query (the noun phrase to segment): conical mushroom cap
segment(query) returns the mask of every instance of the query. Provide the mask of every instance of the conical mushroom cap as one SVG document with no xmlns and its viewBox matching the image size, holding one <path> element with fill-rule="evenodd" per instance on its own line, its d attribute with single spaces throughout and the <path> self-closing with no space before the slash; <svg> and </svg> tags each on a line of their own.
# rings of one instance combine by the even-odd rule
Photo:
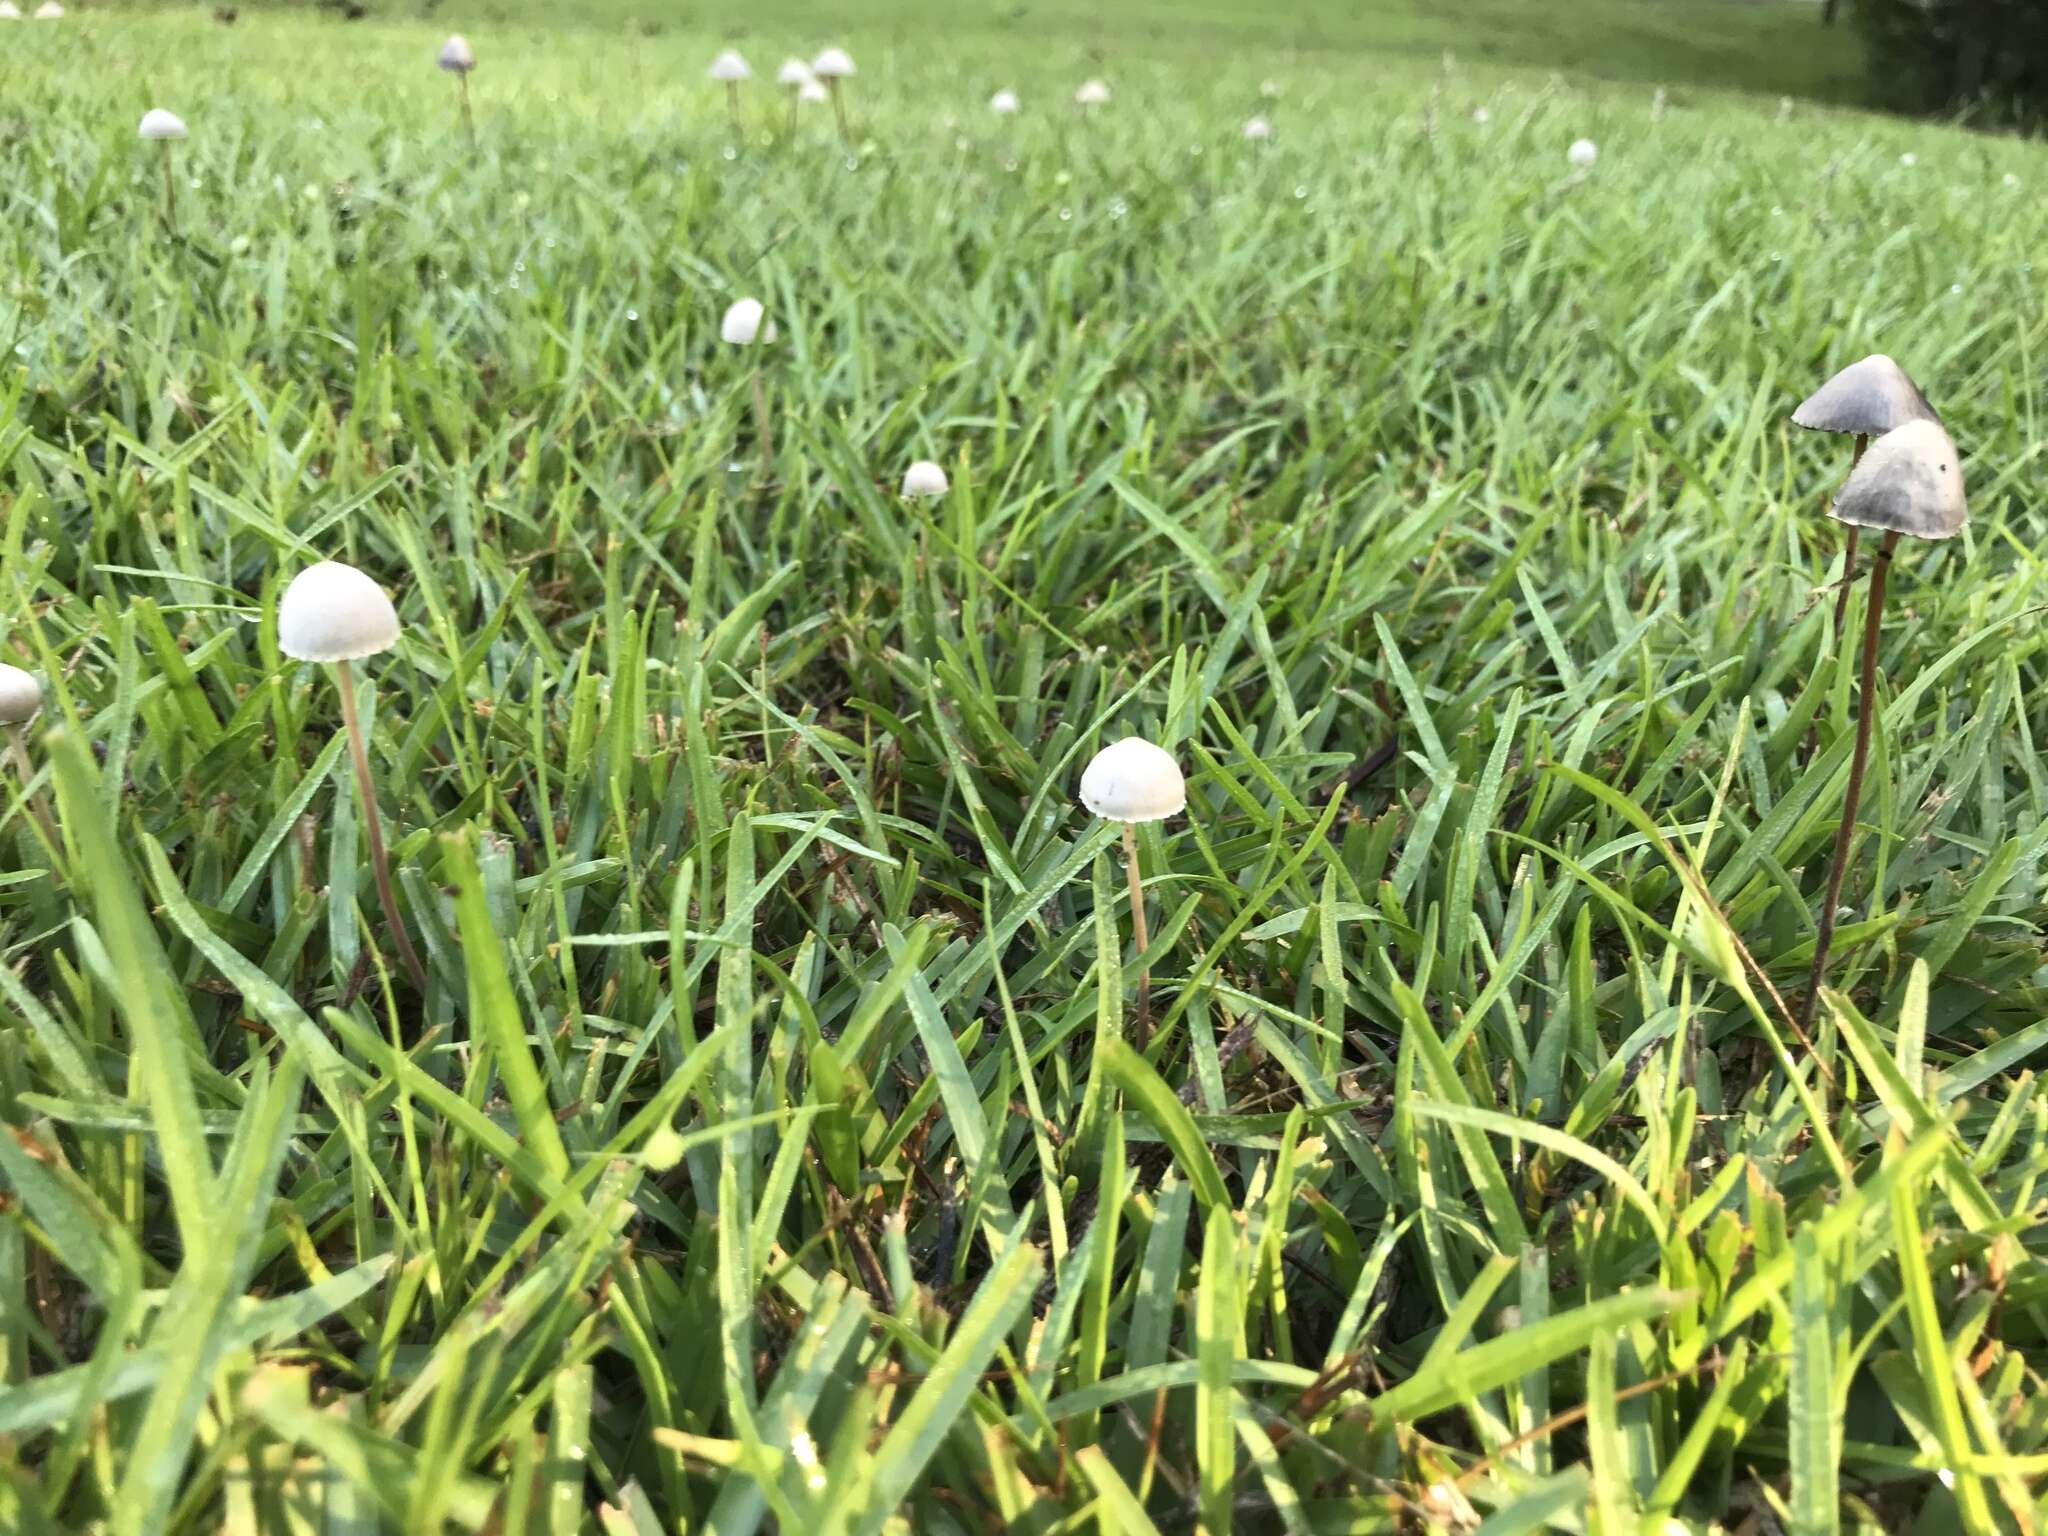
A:
<svg viewBox="0 0 2048 1536">
<path fill-rule="evenodd" d="M 753 345 L 761 333 L 764 310 L 761 300 L 745 297 L 733 302 L 724 313 L 721 322 L 721 339 L 729 345 Z"/>
<path fill-rule="evenodd" d="M 13 0 L 0 0 L 0 20 L 19 20 L 23 19 L 22 13 Z"/>
<path fill-rule="evenodd" d="M 454 34 L 449 36 L 439 48 L 436 61 L 439 68 L 448 72 L 466 73 L 475 67 L 475 57 L 471 46 L 461 34 Z"/>
<path fill-rule="evenodd" d="M 1169 753 L 1142 738 L 1128 737 L 1101 750 L 1084 770 L 1080 785 L 1080 800 L 1091 813 L 1108 820 L 1124 822 L 1154 822 L 1180 813 L 1186 805 L 1185 781 L 1177 763 Z"/>
<path fill-rule="evenodd" d="M 776 77 L 778 84 L 787 87 L 795 87 L 800 86 L 812 78 L 812 71 L 805 61 L 793 57 L 785 59 L 779 68 Z"/>
<path fill-rule="evenodd" d="M 42 697 L 40 686 L 32 674 L 16 666 L 0 663 L 0 725 L 19 725 L 29 720 L 41 709 Z"/>
<path fill-rule="evenodd" d="M 837 47 L 828 47 L 815 56 L 809 67 L 815 76 L 826 79 L 852 77 L 856 72 L 854 61 L 844 49 Z"/>
<path fill-rule="evenodd" d="M 1954 536 L 1968 519 L 1958 449 L 1937 420 L 1913 420 L 1875 440 L 1834 500 L 1830 516 L 1845 523 L 1936 540 Z"/>
<path fill-rule="evenodd" d="M 1086 106 L 1106 105 L 1111 99 L 1111 91 L 1108 85 L 1100 79 L 1092 78 L 1084 81 L 1076 90 L 1073 99 L 1077 105 Z"/>
<path fill-rule="evenodd" d="M 1795 409 L 1790 420 L 1804 429 L 1877 437 L 1917 420 L 1939 422 L 1939 417 L 1915 383 L 1892 358 L 1876 353 L 1837 372 Z"/>
<path fill-rule="evenodd" d="M 804 80 L 797 88 L 797 99 L 801 102 L 821 102 L 829 99 L 829 91 L 821 79 L 813 76 Z"/>
<path fill-rule="evenodd" d="M 279 602 L 276 630 L 281 651 L 295 659 L 322 663 L 356 659 L 385 651 L 398 641 L 400 623 L 390 598 L 372 578 L 348 564 L 328 561 L 309 566 L 294 577 Z"/>
<path fill-rule="evenodd" d="M 720 52 L 714 59 L 708 70 L 709 78 L 718 81 L 739 81 L 751 78 L 752 71 L 743 55 L 733 49 L 727 49 Z"/>
<path fill-rule="evenodd" d="M 141 139 L 148 141 L 184 140 L 187 136 L 186 124 L 178 116 L 165 109 L 152 107 L 140 120 L 138 134 Z"/>
<path fill-rule="evenodd" d="M 946 495 L 949 489 L 949 480 L 943 468 L 934 461 L 919 460 L 912 463 L 905 472 L 900 493 L 906 497 L 938 497 Z"/>
</svg>

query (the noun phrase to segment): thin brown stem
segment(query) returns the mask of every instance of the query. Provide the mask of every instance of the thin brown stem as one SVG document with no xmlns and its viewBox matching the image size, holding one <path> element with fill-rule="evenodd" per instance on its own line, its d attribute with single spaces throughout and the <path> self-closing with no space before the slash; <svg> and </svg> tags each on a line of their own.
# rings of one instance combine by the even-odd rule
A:
<svg viewBox="0 0 2048 1536">
<path fill-rule="evenodd" d="M 1139 867 L 1139 858 L 1134 824 L 1125 822 L 1122 834 L 1136 953 L 1142 956 L 1149 945 L 1149 941 Z M 1141 964 L 1138 976 L 1136 1020 L 1136 1044 L 1141 1051 L 1148 1044 L 1150 1029 L 1149 1002 L 1149 969 Z"/>
<path fill-rule="evenodd" d="M 355 703 L 350 665 L 345 659 L 333 664 L 371 856 L 377 893 L 393 942 L 415 986 L 424 994 L 427 984 L 426 973 L 399 915 L 391 880 L 365 740 Z"/>
<path fill-rule="evenodd" d="M 829 77 L 828 86 L 842 142 L 848 149 L 852 149 L 852 140 L 838 76 Z"/>
<path fill-rule="evenodd" d="M 792 87 L 789 92 L 789 102 L 785 134 L 785 138 L 793 138 L 796 131 L 800 98 L 799 89 Z"/>
<path fill-rule="evenodd" d="M 27 754 L 24 741 L 25 728 L 14 724 L 7 729 L 8 754 L 19 778 L 21 793 L 51 860 L 53 872 L 63 863 L 62 847 L 56 827 L 42 798 L 31 788 L 36 771 Z"/>
<path fill-rule="evenodd" d="M 176 214 L 175 177 L 172 161 L 172 142 L 167 139 L 161 142 L 160 162 L 164 192 L 166 225 L 174 230 L 177 221 Z"/>
<path fill-rule="evenodd" d="M 1838 827 L 1823 906 L 1820 913 L 1814 954 L 1800 1019 L 1801 1027 L 1810 1026 L 1817 1010 L 1819 990 L 1824 979 L 1861 796 L 1876 706 L 1875 691 L 1876 661 L 1887 573 L 1899 535 L 1888 531 L 1874 560 L 1870 578 L 1861 661 L 1860 695 L 1857 704 L 1857 730 L 1843 809 Z"/>
<path fill-rule="evenodd" d="M 461 119 L 470 150 L 474 153 L 477 148 L 477 138 L 474 125 L 469 92 L 467 85 L 467 71 L 458 71 L 457 76 Z"/>
<path fill-rule="evenodd" d="M 1843 632 L 1850 590 L 1852 586 L 1859 545 L 1860 527 L 1851 523 L 1845 545 L 1834 613 L 1834 631 L 1838 643 Z M 1857 434 L 1854 439 L 1851 467 L 1853 473 L 1865 451 L 1869 440 L 1866 434 Z"/>
<path fill-rule="evenodd" d="M 728 109 L 730 122 L 736 135 L 742 132 L 738 86 L 737 81 L 727 80 Z"/>
<path fill-rule="evenodd" d="M 768 479 L 772 470 L 773 452 L 770 422 L 762 381 L 760 367 L 757 361 L 753 368 L 751 378 L 752 401 L 756 420 L 757 441 L 760 457 L 760 472 L 763 480 Z"/>
</svg>

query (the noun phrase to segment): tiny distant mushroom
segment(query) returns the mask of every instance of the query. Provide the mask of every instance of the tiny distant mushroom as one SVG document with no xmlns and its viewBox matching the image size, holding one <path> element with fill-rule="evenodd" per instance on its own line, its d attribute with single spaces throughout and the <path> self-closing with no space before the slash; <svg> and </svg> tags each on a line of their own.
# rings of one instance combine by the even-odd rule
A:
<svg viewBox="0 0 2048 1536">
<path fill-rule="evenodd" d="M 902 479 L 901 493 L 904 497 L 914 499 L 936 498 L 945 496 L 950 488 L 949 480 L 943 468 L 937 463 L 926 460 L 917 460 L 908 467 Z"/>
<path fill-rule="evenodd" d="M 62 19 L 66 14 L 64 6 L 55 0 L 45 0 L 33 13 L 34 19 L 45 20 Z"/>
<path fill-rule="evenodd" d="M 1855 471 L 1872 437 L 1879 437 L 1915 420 L 1940 420 L 1922 392 L 1901 366 L 1885 354 L 1873 354 L 1835 373 L 1791 413 L 1792 424 L 1805 429 L 1853 436 L 1850 470 Z M 1858 550 L 1859 528 L 1850 522 L 1834 614 L 1835 634 L 1841 635 Z"/>
<path fill-rule="evenodd" d="M 18 21 L 23 19 L 23 14 L 13 0 L 0 0 L 0 20 L 9 21 Z"/>
<path fill-rule="evenodd" d="M 284 654 L 296 660 L 332 665 L 362 809 L 379 901 L 395 945 L 416 986 L 424 993 L 427 976 L 397 910 L 366 744 L 355 701 L 350 663 L 391 649 L 400 636 L 398 613 L 383 588 L 361 570 L 341 562 L 321 561 L 297 573 L 280 598 L 276 618 L 277 642 Z"/>
<path fill-rule="evenodd" d="M 143 115 L 138 126 L 138 136 L 142 141 L 160 143 L 166 223 L 176 223 L 175 180 L 172 165 L 172 144 L 187 138 L 187 127 L 179 117 L 163 108 L 152 108 Z"/>
<path fill-rule="evenodd" d="M 468 74 L 475 68 L 476 61 L 472 47 L 462 34 L 450 34 L 439 48 L 436 60 L 438 68 L 457 77 L 461 117 L 471 149 L 476 148 L 476 138 L 467 83 Z"/>
<path fill-rule="evenodd" d="M 740 127 L 739 85 L 752 77 L 752 71 L 744 56 L 734 49 L 728 48 L 721 51 L 713 60 L 707 72 L 709 79 L 725 83 L 729 117 L 736 132 Z"/>
<path fill-rule="evenodd" d="M 1882 531 L 1884 537 L 1871 571 L 1863 639 L 1855 742 L 1817 932 L 1801 1023 L 1811 1023 L 1825 975 L 1856 822 L 1876 708 L 1876 662 L 1886 578 L 1897 541 L 1903 535 L 1942 541 L 1960 532 L 1968 517 L 1959 451 L 1941 424 L 1930 416 L 1911 420 L 1874 440 L 1834 500 L 1830 516 L 1849 525 Z"/>
<path fill-rule="evenodd" d="M 857 73 L 853 58 L 842 48 L 834 46 L 823 50 L 811 60 L 810 71 L 816 79 L 823 82 L 829 93 L 842 141 L 850 147 L 852 142 L 841 82 L 852 77 Z"/>
<path fill-rule="evenodd" d="M 720 339 L 728 345 L 750 348 L 756 347 L 763 339 L 765 310 L 761 300 L 744 296 L 729 305 L 721 320 Z M 751 393 L 756 422 L 757 444 L 760 455 L 760 469 L 764 478 L 768 475 L 773 457 L 770 421 L 762 383 L 760 360 L 756 353 L 751 372 Z"/>
<path fill-rule="evenodd" d="M 778 69 L 776 77 L 777 84 L 788 92 L 789 100 L 786 134 L 794 134 L 799 103 L 803 98 L 804 86 L 816 83 L 808 62 L 791 56 L 785 59 Z"/>
<path fill-rule="evenodd" d="M 1022 109 L 1020 99 L 1015 91 L 1008 89 L 1000 89 L 991 96 L 988 105 L 991 112 L 1000 116 L 1014 116 Z"/>
<path fill-rule="evenodd" d="M 1105 820 L 1121 824 L 1135 948 L 1141 957 L 1149 946 L 1135 829 L 1137 824 L 1163 820 L 1183 812 L 1186 802 L 1185 780 L 1173 755 L 1149 741 L 1133 735 L 1100 750 L 1083 771 L 1079 797 L 1087 810 Z M 1149 969 L 1141 966 L 1138 977 L 1137 1028 L 1141 1048 L 1149 1031 Z"/>
<path fill-rule="evenodd" d="M 1262 115 L 1254 115 L 1243 122 L 1241 133 L 1245 141 L 1262 142 L 1272 138 L 1272 126 L 1269 120 Z"/>
<path fill-rule="evenodd" d="M 33 787 L 34 769 L 26 749 L 26 728 L 43 706 L 41 687 L 32 674 L 14 665 L 0 663 L 0 728 L 5 730 L 8 741 L 8 753 L 19 779 L 21 794 L 54 861 L 60 852 L 55 825 Z"/>
<path fill-rule="evenodd" d="M 1112 98 L 1110 87 L 1099 78 L 1088 78 L 1076 89 L 1073 99 L 1076 106 L 1084 110 L 1108 105 Z"/>
<path fill-rule="evenodd" d="M 1567 150 L 1567 161 L 1574 169 L 1582 171 L 1589 170 L 1597 163 L 1599 151 L 1597 145 L 1590 138 L 1581 138 L 1574 141 Z"/>
</svg>

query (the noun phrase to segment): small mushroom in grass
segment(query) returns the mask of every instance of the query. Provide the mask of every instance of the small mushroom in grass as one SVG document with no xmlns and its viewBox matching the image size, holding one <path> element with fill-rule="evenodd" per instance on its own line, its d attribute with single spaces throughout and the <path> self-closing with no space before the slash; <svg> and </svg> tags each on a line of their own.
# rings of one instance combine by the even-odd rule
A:
<svg viewBox="0 0 2048 1536">
<path fill-rule="evenodd" d="M 61 19 L 66 15 L 65 8 L 55 0 L 45 0 L 33 13 L 34 19 L 42 20 Z"/>
<path fill-rule="evenodd" d="M 1083 109 L 1105 106 L 1112 100 L 1111 90 L 1105 82 L 1097 78 L 1086 79 L 1076 90 L 1073 99 L 1076 106 Z"/>
<path fill-rule="evenodd" d="M 729 345 L 752 348 L 765 339 L 772 339 L 772 326 L 764 339 L 764 307 L 760 299 L 744 297 L 730 304 L 721 319 L 720 340 Z M 761 455 L 761 472 L 764 478 L 769 474 L 773 456 L 769 417 L 762 383 L 760 362 L 756 356 L 751 373 L 751 392 L 756 421 L 758 447 Z"/>
<path fill-rule="evenodd" d="M 451 34 L 443 43 L 437 53 L 437 68 L 453 74 L 457 77 L 461 116 L 467 138 L 472 150 L 477 146 L 466 76 L 475 68 L 475 54 L 465 37 L 459 34 Z"/>
<path fill-rule="evenodd" d="M 1572 142 L 1567 151 L 1567 163 L 1576 170 L 1583 171 L 1591 169 L 1597 162 L 1599 152 L 1596 143 L 1588 138 L 1581 138 Z"/>
<path fill-rule="evenodd" d="M 743 56 L 736 50 L 728 48 L 720 52 L 714 59 L 707 72 L 709 79 L 723 82 L 726 86 L 729 116 L 736 132 L 740 128 L 739 83 L 752 78 L 752 70 Z"/>
<path fill-rule="evenodd" d="M 1850 468 L 1854 472 L 1870 441 L 1914 420 L 1940 420 L 1916 384 L 1894 360 L 1884 354 L 1873 354 L 1837 372 L 1792 412 L 1792 423 L 1804 429 L 1851 435 L 1854 439 Z M 1836 635 L 1841 635 L 1858 547 L 1859 531 L 1852 521 L 1845 547 L 1834 616 Z"/>
<path fill-rule="evenodd" d="M 1135 829 L 1137 823 L 1160 821 L 1180 813 L 1186 806 L 1185 780 L 1175 759 L 1161 748 L 1139 737 L 1128 737 L 1100 750 L 1085 768 L 1080 783 L 1080 799 L 1087 810 L 1105 820 L 1121 823 L 1135 946 L 1141 956 L 1149 946 Z M 1141 1049 L 1149 1032 L 1149 971 L 1141 966 L 1138 979 L 1137 1012 L 1139 1042 Z"/>
<path fill-rule="evenodd" d="M 1876 668 L 1881 616 L 1888 570 L 1900 535 L 1943 541 L 1959 532 L 1968 518 L 1959 453 L 1941 424 L 1930 416 L 1909 421 L 1875 440 L 1834 500 L 1830 515 L 1847 525 L 1883 531 L 1884 538 L 1872 567 L 1862 647 L 1856 736 L 1801 1015 L 1801 1026 L 1811 1023 L 1825 975 L 1863 784 L 1876 705 Z"/>
<path fill-rule="evenodd" d="M 399 639 L 399 620 L 390 598 L 375 581 L 352 565 L 325 560 L 300 571 L 286 588 L 277 609 L 277 638 L 280 649 L 292 659 L 333 665 L 367 835 L 377 892 L 393 941 L 415 985 L 424 993 L 427 976 L 397 911 L 364 735 L 356 706 L 349 663 L 390 649 Z"/>
<path fill-rule="evenodd" d="M 842 81 L 856 75 L 856 67 L 850 55 L 843 49 L 835 46 L 826 48 L 813 58 L 809 67 L 815 79 L 822 82 L 829 92 L 842 141 L 850 146 L 852 142 L 843 95 Z"/>
<path fill-rule="evenodd" d="M 187 138 L 187 125 L 176 115 L 163 108 L 152 108 L 143 115 L 138 126 L 138 137 L 145 142 L 155 142 L 161 144 L 161 163 L 166 217 L 167 222 L 175 222 L 175 179 L 172 166 L 172 144 Z"/>
<path fill-rule="evenodd" d="M 795 103 L 812 104 L 824 103 L 832 98 L 824 83 L 813 76 L 798 87 L 795 94 Z M 795 108 L 793 104 L 792 109 L 792 125 L 794 124 Z"/>
<path fill-rule="evenodd" d="M 776 77 L 777 84 L 785 89 L 789 95 L 787 133 L 794 133 L 798 108 L 804 86 L 815 82 L 809 65 L 803 60 L 792 57 L 786 59 L 778 69 Z"/>
<path fill-rule="evenodd" d="M 990 111 L 999 116 L 1016 115 L 1021 109 L 1020 99 L 1015 91 L 1008 89 L 997 90 L 991 97 L 988 104 Z"/>
<path fill-rule="evenodd" d="M 18 21 L 23 19 L 23 14 L 13 0 L 0 0 L 0 20 L 11 21 Z"/>
<path fill-rule="evenodd" d="M 1273 129 L 1270 121 L 1262 115 L 1254 115 L 1243 122 L 1241 132 L 1242 136 L 1246 141 L 1259 142 L 1271 139 Z"/>
<path fill-rule="evenodd" d="M 950 488 L 949 480 L 943 468 L 937 463 L 926 460 L 917 460 L 910 465 L 903 476 L 900 493 L 907 498 L 936 498 L 945 496 Z"/>
<path fill-rule="evenodd" d="M 60 855 L 56 828 L 42 802 L 33 792 L 34 769 L 26 751 L 26 728 L 40 710 L 43 702 L 40 686 L 33 675 L 15 665 L 0 663 L 0 727 L 7 735 L 8 754 L 19 777 L 21 792 L 53 859 Z"/>
</svg>

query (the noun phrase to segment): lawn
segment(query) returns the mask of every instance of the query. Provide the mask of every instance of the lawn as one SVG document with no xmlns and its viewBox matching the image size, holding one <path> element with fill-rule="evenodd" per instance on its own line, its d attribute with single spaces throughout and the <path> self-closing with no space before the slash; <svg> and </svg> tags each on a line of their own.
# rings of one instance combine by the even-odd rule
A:
<svg viewBox="0 0 2048 1536">
<path fill-rule="evenodd" d="M 1601 82 L 1291 36 L 1208 49 L 1194 0 L 1174 37 L 1070 5 L 1039 25 L 924 29 L 913 0 L 848 32 L 852 142 L 757 78 L 736 130 L 703 70 L 729 28 L 374 20 L 94 12 L 9 33 L 4 306 L 15 355 L 0 407 L 0 650 L 45 687 L 0 801 L 0 1530 L 42 1532 L 862 1533 L 1996 1531 L 2039 1529 L 2048 1456 L 2044 884 L 2042 461 L 2048 156 L 2038 145 L 1640 77 Z M 1856 729 L 1862 589 L 1835 620 L 1844 530 L 1823 515 L 1850 449 L 1786 419 L 1828 372 L 1879 348 L 1914 372 L 1960 444 L 1973 515 L 1957 539 L 1901 544 L 1881 625 L 1872 762 L 1819 1017 L 1797 1024 Z M 377 817 L 357 797 L 335 669 L 284 655 L 276 612 L 287 582 L 321 558 L 359 566 L 395 598 L 403 637 L 351 666 Z M 1076 803 L 1095 749 L 1132 733 L 1167 746 L 1186 774 L 1186 813 L 1138 829 L 1147 947 L 1135 947 L 1120 832 Z M 756 74 L 834 38 L 785 18 L 746 31 Z M 475 43 L 472 146 L 434 48 L 459 23 Z M 773 345 L 722 344 L 720 316 L 741 295 L 765 302 Z M 382 827 L 416 982 L 377 893 L 371 829 Z M 188 141 L 138 144 L 147 106 L 183 114 Z M 898 494 L 913 460 L 944 467 L 945 496 Z M 1115 96 L 1085 117 L 1066 98 L 1091 73 Z"/>
</svg>

